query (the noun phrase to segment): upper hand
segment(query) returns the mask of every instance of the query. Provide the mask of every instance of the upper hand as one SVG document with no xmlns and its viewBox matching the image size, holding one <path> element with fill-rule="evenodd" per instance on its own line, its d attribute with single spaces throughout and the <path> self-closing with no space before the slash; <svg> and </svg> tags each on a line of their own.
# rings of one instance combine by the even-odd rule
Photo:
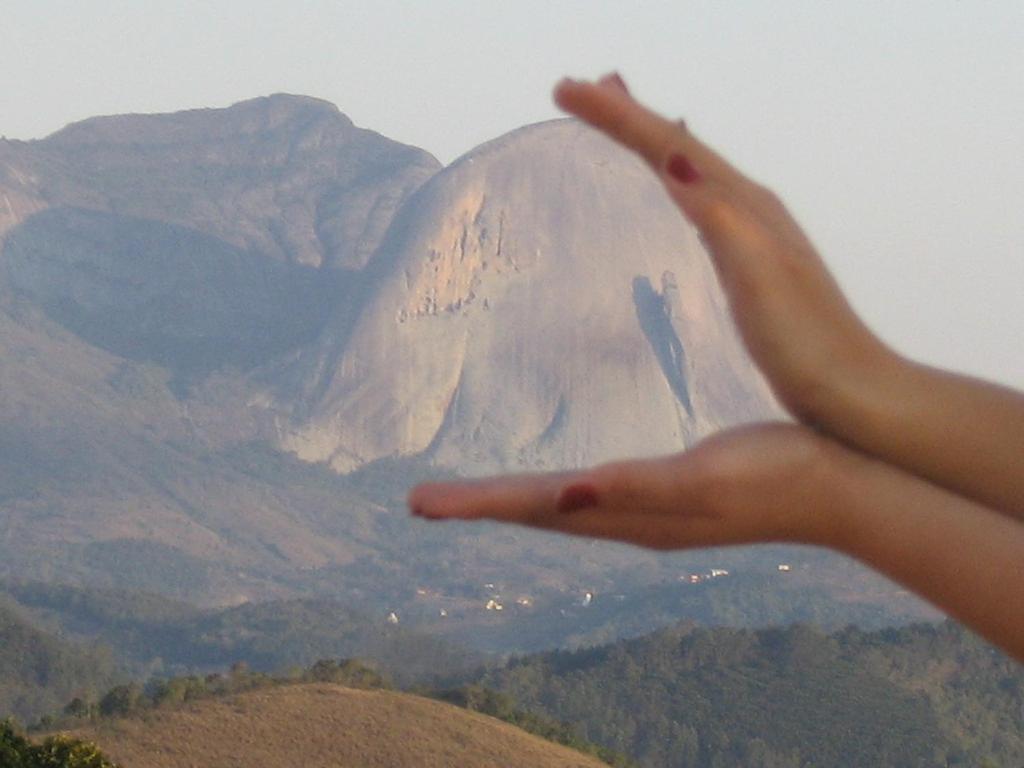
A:
<svg viewBox="0 0 1024 768">
<path fill-rule="evenodd" d="M 747 178 L 694 136 L 682 123 L 669 121 L 635 101 L 616 75 L 592 83 L 563 80 L 554 91 L 558 105 L 642 156 L 660 178 L 672 199 L 697 228 L 712 258 L 742 338 L 781 402 L 798 418 L 813 423 L 826 400 L 842 387 L 867 387 L 880 368 L 895 358 L 855 315 L 808 238 L 772 192 Z"/>
</svg>

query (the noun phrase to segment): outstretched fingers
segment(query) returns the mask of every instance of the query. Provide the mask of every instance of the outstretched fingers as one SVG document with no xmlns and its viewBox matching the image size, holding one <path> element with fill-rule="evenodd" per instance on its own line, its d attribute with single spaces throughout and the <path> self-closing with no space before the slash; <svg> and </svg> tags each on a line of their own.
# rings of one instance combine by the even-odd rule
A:
<svg viewBox="0 0 1024 768">
<path fill-rule="evenodd" d="M 412 489 L 408 504 L 414 515 L 431 520 L 494 520 L 576 535 L 623 541 L 653 548 L 676 548 L 704 543 L 710 532 L 699 528 L 713 525 L 713 518 L 699 499 L 695 457 L 682 455 L 642 461 L 619 462 L 579 472 L 502 476 L 468 481 L 424 484 Z"/>
<path fill-rule="evenodd" d="M 466 520 L 491 519 L 506 522 L 527 524 L 533 520 L 540 520 L 553 514 L 558 493 L 569 480 L 573 473 L 539 473 L 501 476 L 462 481 L 420 484 L 410 491 L 408 505 L 413 515 L 431 520 L 456 519 Z"/>
<path fill-rule="evenodd" d="M 716 153 L 698 140 L 679 122 L 673 122 L 642 105 L 631 96 L 621 78 L 616 75 L 609 75 L 595 83 L 565 79 L 555 87 L 554 98 L 559 107 L 605 133 L 611 138 L 638 153 L 660 174 L 674 156 L 683 156 L 701 178 L 709 178 L 721 183 L 743 182 L 744 177 Z"/>
<path fill-rule="evenodd" d="M 608 75 L 594 83 L 565 79 L 555 87 L 554 98 L 560 107 L 644 158 L 665 185 L 668 193 L 698 229 L 710 249 L 716 265 L 728 280 L 737 267 L 732 265 L 735 256 L 763 250 L 766 231 L 789 233 L 791 241 L 799 244 L 801 250 L 810 250 L 802 233 L 771 193 L 747 178 L 713 150 L 693 135 L 681 121 L 672 122 L 633 99 L 619 75 Z M 749 259 L 743 259 L 745 271 L 754 268 Z"/>
</svg>

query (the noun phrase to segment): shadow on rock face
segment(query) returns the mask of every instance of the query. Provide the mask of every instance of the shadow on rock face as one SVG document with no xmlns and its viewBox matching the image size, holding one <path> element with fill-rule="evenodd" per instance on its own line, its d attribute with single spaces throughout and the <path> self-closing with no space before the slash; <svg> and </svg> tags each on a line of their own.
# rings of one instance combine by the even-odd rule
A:
<svg viewBox="0 0 1024 768">
<path fill-rule="evenodd" d="M 7 277 L 14 292 L 40 306 L 49 317 L 88 342 L 126 358 L 156 362 L 186 376 L 197 376 L 228 365 L 247 370 L 315 337 L 333 310 L 348 299 L 352 282 L 344 272 L 287 264 L 184 227 L 151 220 L 66 207 L 47 210 L 29 218 L 9 234 L 3 253 Z"/>
<path fill-rule="evenodd" d="M 633 301 L 637 318 L 643 333 L 651 347 L 673 393 L 688 414 L 694 416 L 686 376 L 687 363 L 683 345 L 672 325 L 663 297 L 656 292 L 647 277 L 638 276 L 633 279 L 632 287 Z"/>
</svg>

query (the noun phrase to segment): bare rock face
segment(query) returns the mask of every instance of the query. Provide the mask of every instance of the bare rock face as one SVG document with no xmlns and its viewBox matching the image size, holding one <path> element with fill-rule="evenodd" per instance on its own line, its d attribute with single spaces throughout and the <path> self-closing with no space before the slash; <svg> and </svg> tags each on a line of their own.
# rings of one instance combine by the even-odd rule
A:
<svg viewBox="0 0 1024 768">
<path fill-rule="evenodd" d="M 35 164 L 27 155 L 24 142 L 13 142 L 0 138 L 0 240 L 10 230 L 33 214 L 45 208 L 47 204 L 42 197 L 38 178 L 35 172 Z"/>
<path fill-rule="evenodd" d="M 327 329 L 306 362 L 311 399 L 292 408 L 292 425 L 283 432 L 280 443 L 306 460 L 328 462 L 341 472 L 382 457 L 424 453 L 437 463 L 470 471 L 575 466 L 619 457 L 679 450 L 723 426 L 780 414 L 767 387 L 740 346 L 712 267 L 692 227 L 684 221 L 642 162 L 575 121 L 555 121 L 521 129 L 472 151 L 424 185 L 395 218 L 377 261 L 387 269 L 350 330 L 341 320 Z"/>
</svg>

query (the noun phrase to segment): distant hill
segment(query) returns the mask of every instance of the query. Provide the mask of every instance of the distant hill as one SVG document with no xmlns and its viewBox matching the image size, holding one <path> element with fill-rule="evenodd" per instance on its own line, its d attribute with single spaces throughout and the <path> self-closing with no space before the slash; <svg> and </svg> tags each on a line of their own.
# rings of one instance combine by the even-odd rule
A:
<svg viewBox="0 0 1024 768">
<path fill-rule="evenodd" d="M 26 723 L 58 710 L 74 697 L 91 697 L 110 686 L 115 678 L 116 666 L 111 654 L 103 650 L 64 641 L 40 629 L 26 619 L 22 610 L 0 595 L 0 720 L 11 715 Z"/>
<path fill-rule="evenodd" d="M 306 666 L 324 658 L 357 658 L 373 663 L 399 685 L 430 684 L 460 676 L 483 664 L 486 657 L 455 643 L 360 613 L 330 600 L 292 600 L 205 610 L 154 595 L 33 583 L 0 583 L 0 600 L 9 601 L 25 636 L 45 639 L 35 643 L 36 649 L 55 647 L 47 656 L 49 670 L 58 669 L 54 656 L 57 649 L 80 669 L 93 663 L 89 645 L 100 643 L 106 650 L 105 669 L 116 668 L 123 677 L 142 678 L 218 671 L 240 662 L 264 673 Z M 32 710 L 36 716 L 67 703 L 67 686 L 54 686 L 44 694 L 49 708 Z M 43 627 L 78 641 L 77 645 L 63 644 L 37 627 Z M 33 685 L 46 688 L 53 680 L 33 678 Z M 0 656 L 15 659 L 13 642 Z M 11 710 L 0 707 L 0 719 Z"/>
<path fill-rule="evenodd" d="M 869 632 L 852 628 L 830 635 L 806 626 L 757 630 L 674 628 L 633 640 L 572 652 L 556 652 L 520 658 L 480 676 L 478 683 L 509 695 L 521 707 L 567 723 L 588 740 L 635 757 L 645 768 L 716 768 L 720 766 L 867 768 L 914 768 L 1024 765 L 1024 672 L 1020 665 L 951 623 Z"/>
<path fill-rule="evenodd" d="M 595 768 L 606 764 L 566 747 L 550 743 L 498 720 L 426 698 L 386 691 L 357 690 L 329 684 L 307 684 L 259 690 L 222 699 L 205 700 L 174 710 L 157 710 L 138 718 L 125 718 L 78 731 L 74 734 L 96 742 L 112 759 L 128 768 L 221 768 L 232 765 L 260 768 L 300 765 L 304 768 L 333 768 L 340 765 L 379 765 L 394 768 L 462 768 L 506 766 L 510 768 Z"/>
</svg>

